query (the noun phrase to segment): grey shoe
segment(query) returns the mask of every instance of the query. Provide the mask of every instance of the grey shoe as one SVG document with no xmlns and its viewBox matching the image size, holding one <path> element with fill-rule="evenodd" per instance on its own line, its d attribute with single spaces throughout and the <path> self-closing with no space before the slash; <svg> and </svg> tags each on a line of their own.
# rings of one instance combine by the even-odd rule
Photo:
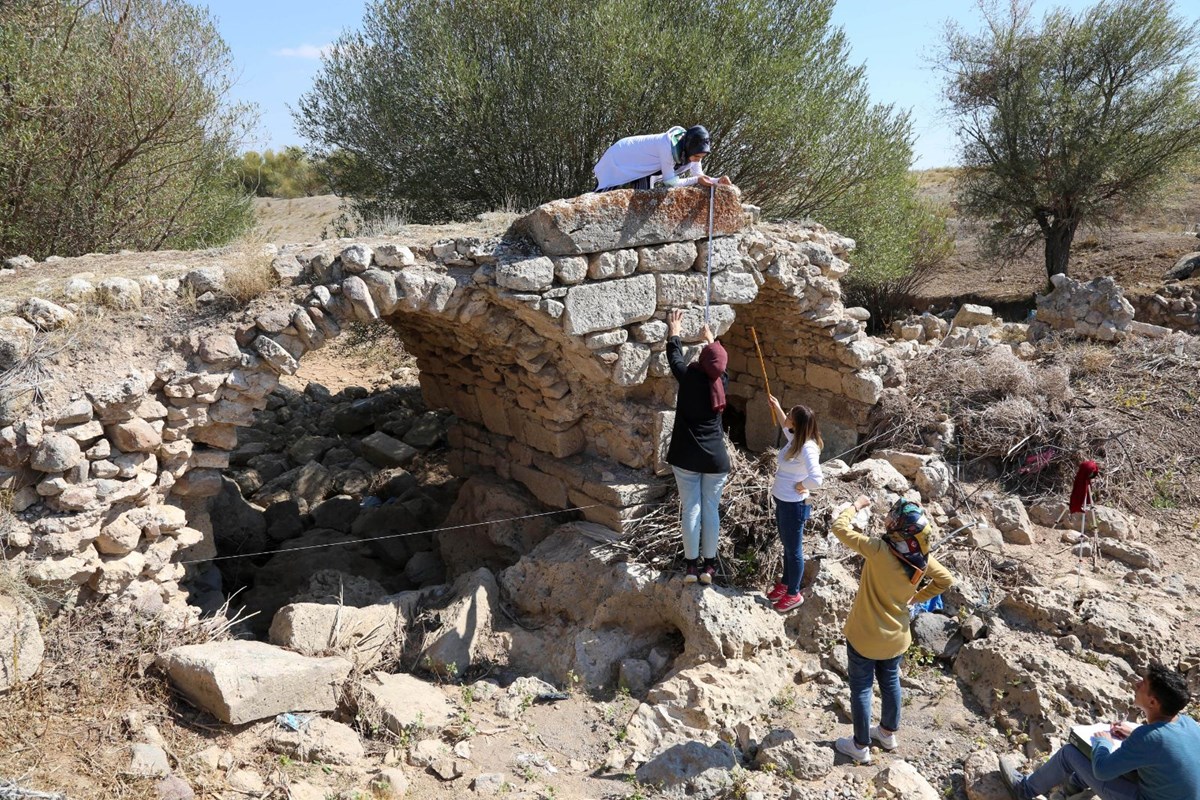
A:
<svg viewBox="0 0 1200 800">
<path fill-rule="evenodd" d="M 1025 795 L 1022 789 L 1025 776 L 1019 768 L 1022 763 L 1022 759 L 1018 755 L 1008 754 L 999 757 L 999 769 L 1000 777 L 1014 800 L 1026 800 Z"/>
</svg>

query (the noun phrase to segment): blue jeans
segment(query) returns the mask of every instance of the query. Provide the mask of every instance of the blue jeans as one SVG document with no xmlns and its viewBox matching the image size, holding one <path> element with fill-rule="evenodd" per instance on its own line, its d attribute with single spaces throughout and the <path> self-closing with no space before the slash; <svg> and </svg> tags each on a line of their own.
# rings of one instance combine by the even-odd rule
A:
<svg viewBox="0 0 1200 800">
<path fill-rule="evenodd" d="M 1018 796 L 1024 800 L 1033 798 L 1040 794 L 1048 796 L 1054 788 L 1072 781 L 1079 786 L 1089 788 L 1103 800 L 1136 800 L 1138 793 L 1138 784 L 1121 776 L 1111 781 L 1101 781 L 1095 776 L 1090 759 L 1074 745 L 1066 745 L 1052 755 L 1048 761 L 1023 780 L 1017 787 Z"/>
<path fill-rule="evenodd" d="M 787 587 L 788 593 L 793 595 L 799 592 L 804 574 L 803 539 L 803 532 L 811 513 L 811 506 L 806 502 L 789 502 L 773 498 L 775 503 L 775 512 L 778 529 L 783 548 L 783 582 Z"/>
<path fill-rule="evenodd" d="M 901 656 L 883 660 L 869 659 L 861 655 L 847 641 L 848 672 L 851 694 L 851 707 L 855 744 L 863 748 L 870 745 L 871 706 L 873 695 L 873 683 L 877 677 L 880 687 L 882 703 L 881 726 L 889 731 L 899 730 L 901 705 L 900 666 Z"/>
<path fill-rule="evenodd" d="M 678 487 L 681 505 L 681 522 L 685 559 L 692 560 L 699 558 L 702 550 L 704 558 L 716 558 L 719 529 L 719 504 L 723 488 L 729 473 L 701 473 L 672 466 Z"/>
</svg>

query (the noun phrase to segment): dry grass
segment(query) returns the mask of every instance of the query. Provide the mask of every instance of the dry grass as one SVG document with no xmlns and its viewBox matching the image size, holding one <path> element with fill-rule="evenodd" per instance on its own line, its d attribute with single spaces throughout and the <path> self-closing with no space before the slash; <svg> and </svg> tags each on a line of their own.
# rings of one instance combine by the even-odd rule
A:
<svg viewBox="0 0 1200 800">
<path fill-rule="evenodd" d="M 239 307 L 243 307 L 278 286 L 278 278 L 272 268 L 273 255 L 267 247 L 267 241 L 260 232 L 256 231 L 249 234 L 234 245 L 225 259 L 225 284 L 223 293 Z"/>
<path fill-rule="evenodd" d="M 1200 506 L 1200 491 L 1188 477 L 1195 474 L 1199 458 L 1194 444 L 1200 440 L 1200 388 L 1195 377 L 1200 366 L 1200 341 L 1182 334 L 1159 340 L 1132 339 L 1111 348 L 1062 334 L 1041 344 L 1038 362 L 1019 362 L 1006 347 L 995 347 L 981 355 L 954 350 L 938 350 L 908 365 L 909 394 L 889 392 L 875 412 L 876 429 L 889 431 L 880 444 L 902 449 L 923 445 L 945 415 L 956 424 L 956 437 L 947 451 L 947 458 L 970 475 L 971 467 L 988 462 L 1006 488 L 1029 497 L 1066 495 L 1079 462 L 1089 457 L 1102 463 L 1102 480 L 1097 486 L 1100 502 L 1146 514 L 1178 508 Z M 1028 456 L 1049 450 L 1053 458 L 1044 469 L 1021 476 L 1019 470 Z"/>
<path fill-rule="evenodd" d="M 14 778 L 29 788 L 60 791 L 71 797 L 132 798 L 154 796 L 154 781 L 127 775 L 130 738 L 122 719 L 127 710 L 141 710 L 163 735 L 177 772 L 187 777 L 190 768 L 178 755 L 199 750 L 211 733 L 193 722 L 191 710 L 173 701 L 166 681 L 152 668 L 155 655 L 173 647 L 227 637 L 227 627 L 216 622 L 179 628 L 151 619 L 106 610 L 96 604 L 63 610 L 44 625 L 45 659 L 39 673 L 0 699 L 0 775 Z"/>
</svg>

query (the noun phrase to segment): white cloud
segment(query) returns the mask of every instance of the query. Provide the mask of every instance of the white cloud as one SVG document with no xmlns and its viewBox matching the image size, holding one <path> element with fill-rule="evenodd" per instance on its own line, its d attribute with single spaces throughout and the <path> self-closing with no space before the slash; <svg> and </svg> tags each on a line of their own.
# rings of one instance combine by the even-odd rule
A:
<svg viewBox="0 0 1200 800">
<path fill-rule="evenodd" d="M 284 57 L 288 57 L 306 59 L 318 59 L 328 54 L 333 46 L 329 43 L 319 46 L 305 43 L 297 47 L 290 47 L 284 48 L 274 51 L 274 55 Z"/>
</svg>

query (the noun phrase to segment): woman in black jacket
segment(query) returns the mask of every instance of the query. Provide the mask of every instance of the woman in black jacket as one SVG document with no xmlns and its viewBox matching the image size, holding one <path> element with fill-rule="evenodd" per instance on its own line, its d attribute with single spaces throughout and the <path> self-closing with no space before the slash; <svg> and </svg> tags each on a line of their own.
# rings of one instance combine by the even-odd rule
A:
<svg viewBox="0 0 1200 800">
<path fill-rule="evenodd" d="M 667 357 L 672 372 L 679 384 L 676 412 L 667 458 L 677 481 L 682 509 L 682 531 L 687 571 L 684 582 L 711 584 L 715 573 L 719 524 L 719 501 L 730 467 L 722 425 L 722 414 L 725 404 L 727 354 L 707 325 L 701 330 L 706 344 L 697 362 L 689 365 L 684 359 L 680 335 L 683 313 L 680 309 L 668 313 L 668 332 Z M 703 566 L 698 562 L 703 555 Z"/>
</svg>

